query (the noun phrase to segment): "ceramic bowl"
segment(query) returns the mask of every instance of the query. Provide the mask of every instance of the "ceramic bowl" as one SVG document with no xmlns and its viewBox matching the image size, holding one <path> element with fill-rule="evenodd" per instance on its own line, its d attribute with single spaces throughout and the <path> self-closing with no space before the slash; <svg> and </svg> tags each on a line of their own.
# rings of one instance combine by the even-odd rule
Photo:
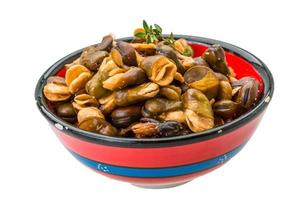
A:
<svg viewBox="0 0 300 200">
<path fill-rule="evenodd" d="M 250 139 L 261 120 L 272 97 L 274 86 L 272 75 L 270 71 L 262 61 L 252 54 L 236 46 L 220 41 L 200 37 L 181 35 L 176 35 L 175 38 L 186 38 L 194 50 L 195 56 L 199 56 L 209 45 L 218 43 L 225 49 L 228 65 L 232 67 L 239 78 L 246 76 L 251 76 L 257 79 L 260 84 L 260 99 L 255 107 L 245 114 L 234 120 L 221 126 L 199 133 L 195 133 L 183 136 L 166 138 L 146 139 L 124 138 L 112 137 L 85 131 L 63 121 L 53 113 L 43 96 L 42 90 L 48 77 L 53 75 L 64 76 L 65 72 L 64 65 L 72 61 L 80 56 L 82 49 L 70 54 L 58 61 L 48 69 L 41 77 L 36 86 L 35 97 L 38 108 L 45 119 L 49 122 L 50 126 L 66 149 L 79 161 L 93 170 L 105 176 L 118 180 L 128 182 L 132 184 L 144 187 L 159 188 L 176 186 L 185 183 L 214 170 L 221 166 L 237 154 L 245 145 Z M 128 41 L 132 39 L 128 37 L 118 40 Z"/>
</svg>

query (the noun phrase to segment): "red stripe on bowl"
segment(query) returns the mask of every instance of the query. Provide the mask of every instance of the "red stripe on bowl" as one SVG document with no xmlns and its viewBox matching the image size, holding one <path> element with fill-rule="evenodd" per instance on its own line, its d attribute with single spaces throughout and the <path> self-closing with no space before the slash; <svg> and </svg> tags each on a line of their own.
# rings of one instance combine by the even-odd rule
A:
<svg viewBox="0 0 300 200">
<path fill-rule="evenodd" d="M 82 140 L 76 137 L 66 134 L 54 127 L 52 127 L 63 144 L 72 151 L 80 155 L 89 159 L 108 164 L 120 166 L 143 168 L 169 167 L 190 164 L 210 159 L 228 152 L 246 142 L 250 138 L 260 121 L 263 114 L 262 114 L 245 125 L 229 133 L 207 140 L 190 144 L 170 147 L 148 148 L 138 148 L 122 147 L 108 146 L 101 144 L 94 143 Z"/>
</svg>

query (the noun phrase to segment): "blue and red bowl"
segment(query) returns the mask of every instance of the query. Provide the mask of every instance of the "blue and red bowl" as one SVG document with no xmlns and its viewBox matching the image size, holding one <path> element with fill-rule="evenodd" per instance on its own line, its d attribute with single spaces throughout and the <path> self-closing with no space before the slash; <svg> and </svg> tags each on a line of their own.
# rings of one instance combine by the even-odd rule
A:
<svg viewBox="0 0 300 200">
<path fill-rule="evenodd" d="M 239 78 L 246 76 L 251 76 L 257 79 L 260 84 L 260 99 L 255 107 L 247 113 L 236 119 L 221 126 L 199 133 L 168 138 L 143 139 L 111 137 L 81 130 L 74 126 L 65 122 L 55 115 L 47 103 L 43 95 L 42 90 L 48 77 L 54 75 L 64 76 L 65 72 L 64 66 L 80 56 L 82 49 L 75 52 L 61 59 L 49 68 L 41 77 L 36 87 L 35 96 L 37 105 L 41 113 L 50 124 L 52 129 L 63 144 L 75 158 L 90 168 L 103 175 L 115 179 L 146 187 L 165 187 L 178 185 L 189 181 L 199 176 L 210 172 L 221 166 L 238 153 L 245 145 L 249 140 L 260 122 L 271 99 L 274 88 L 274 84 L 272 75 L 264 63 L 254 55 L 236 46 L 220 41 L 198 37 L 181 35 L 177 35 L 176 38 L 184 38 L 188 40 L 194 50 L 196 56 L 201 55 L 208 45 L 219 43 L 225 49 L 228 65 L 232 67 Z M 127 41 L 133 38 L 123 38 L 122 40 Z"/>
</svg>

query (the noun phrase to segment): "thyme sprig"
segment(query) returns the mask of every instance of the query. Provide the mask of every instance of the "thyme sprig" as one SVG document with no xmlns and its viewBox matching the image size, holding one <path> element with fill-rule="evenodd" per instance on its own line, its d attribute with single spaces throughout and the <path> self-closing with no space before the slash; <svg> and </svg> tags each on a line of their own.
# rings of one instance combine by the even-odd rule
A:
<svg viewBox="0 0 300 200">
<path fill-rule="evenodd" d="M 175 40 L 174 37 L 173 33 L 172 31 L 168 38 L 162 39 L 164 40 L 164 44 L 168 45 L 172 45 L 170 46 L 174 45 Z"/>
<path fill-rule="evenodd" d="M 138 32 L 135 34 L 135 38 L 136 37 L 143 39 L 148 43 L 152 43 L 157 42 L 162 38 L 162 29 L 159 25 L 155 24 L 153 26 L 148 24 L 144 19 L 143 21 L 143 26 L 144 32 Z"/>
</svg>

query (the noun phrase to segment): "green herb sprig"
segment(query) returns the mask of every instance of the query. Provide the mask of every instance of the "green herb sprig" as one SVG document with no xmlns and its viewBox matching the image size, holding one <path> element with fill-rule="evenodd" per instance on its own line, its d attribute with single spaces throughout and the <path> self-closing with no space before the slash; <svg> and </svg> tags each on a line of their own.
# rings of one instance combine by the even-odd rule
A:
<svg viewBox="0 0 300 200">
<path fill-rule="evenodd" d="M 170 46 L 174 45 L 175 40 L 174 37 L 173 33 L 172 31 L 168 38 L 162 39 L 164 40 L 164 44 L 168 45 L 172 45 Z"/>
<path fill-rule="evenodd" d="M 155 24 L 152 26 L 153 25 L 148 25 L 146 21 L 144 19 L 143 21 L 143 27 L 145 32 L 139 32 L 135 34 L 135 38 L 136 37 L 143 39 L 148 43 L 152 43 L 157 42 L 162 38 L 162 29 L 159 25 Z"/>
</svg>

